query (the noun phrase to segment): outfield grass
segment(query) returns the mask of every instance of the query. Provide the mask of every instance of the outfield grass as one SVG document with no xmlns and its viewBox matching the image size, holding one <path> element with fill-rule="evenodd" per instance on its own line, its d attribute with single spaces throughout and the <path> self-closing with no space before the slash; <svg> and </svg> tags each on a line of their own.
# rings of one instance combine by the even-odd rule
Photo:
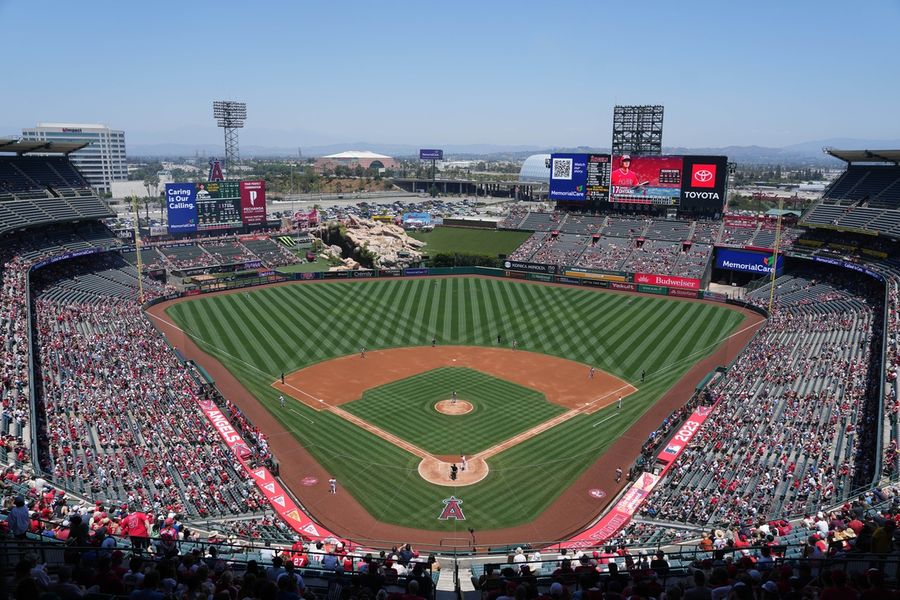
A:
<svg viewBox="0 0 900 600">
<path fill-rule="evenodd" d="M 530 236 L 530 232 L 451 227 L 438 226 L 432 232 L 410 232 L 411 236 L 426 243 L 425 252 L 432 256 L 439 253 L 456 253 L 488 255 L 494 257 L 500 254 L 509 255 Z"/>
<path fill-rule="evenodd" d="M 418 458 L 329 412 L 319 412 L 299 404 L 293 412 L 280 410 L 272 383 L 279 375 L 331 358 L 356 353 L 361 344 L 371 349 L 429 344 L 434 331 L 440 344 L 494 345 L 498 332 L 506 339 L 517 338 L 521 348 L 592 364 L 640 388 L 627 398 L 617 417 L 614 407 L 573 418 L 490 459 L 490 475 L 480 483 L 454 491 L 465 500 L 467 526 L 482 530 L 522 524 L 541 512 L 686 371 L 706 355 L 742 320 L 741 314 L 721 305 L 673 301 L 662 297 L 622 295 L 586 289 L 529 284 L 511 280 L 476 278 L 419 279 L 324 282 L 274 287 L 226 295 L 204 296 L 171 306 L 167 312 L 202 348 L 219 358 L 373 517 L 385 522 L 433 530 L 453 531 L 457 523 L 436 521 L 449 488 L 426 483 L 417 475 Z M 645 383 L 639 382 L 642 368 L 648 373 Z"/>
<path fill-rule="evenodd" d="M 276 271 L 284 273 L 313 272 L 322 272 L 327 271 L 332 264 L 327 260 L 319 257 L 313 262 L 308 262 L 302 257 L 298 257 L 302 262 L 284 266 L 278 267 Z"/>
<path fill-rule="evenodd" d="M 344 409 L 416 445 L 434 455 L 472 455 L 506 440 L 543 422 L 565 411 L 564 407 L 548 402 L 542 393 L 471 369 L 447 367 L 433 370 L 366 391 L 362 399 L 342 405 Z M 439 413 L 433 408 L 436 402 L 450 398 L 452 391 L 456 391 L 460 400 L 466 400 L 473 404 L 473 412 L 453 416 Z"/>
</svg>

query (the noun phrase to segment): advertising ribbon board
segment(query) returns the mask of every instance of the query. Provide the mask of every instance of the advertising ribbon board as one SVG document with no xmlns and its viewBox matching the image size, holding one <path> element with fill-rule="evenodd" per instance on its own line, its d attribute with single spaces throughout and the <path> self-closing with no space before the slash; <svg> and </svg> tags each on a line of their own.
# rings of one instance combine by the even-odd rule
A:
<svg viewBox="0 0 900 600">
<path fill-rule="evenodd" d="M 520 271 L 534 273 L 540 273 L 555 274 L 557 270 L 556 265 L 551 265 L 539 263 L 534 263 L 521 261 L 507 260 L 503 264 L 503 268 L 512 271 Z"/>
<path fill-rule="evenodd" d="M 657 456 L 658 461 L 664 463 L 667 467 L 677 459 L 713 411 L 714 406 L 701 406 L 696 409 L 672 438 L 669 443 Z"/>
<path fill-rule="evenodd" d="M 199 401 L 200 408 L 262 493 L 279 516 L 297 532 L 309 539 L 320 540 L 327 538 L 339 538 L 323 527 L 314 523 L 311 518 L 298 507 L 268 469 L 261 467 L 251 468 L 245 459 L 250 454 L 250 450 L 241 437 L 231 425 L 227 418 L 212 401 Z M 347 545 L 347 540 L 341 540 Z"/>
<path fill-rule="evenodd" d="M 628 523 L 641 504 L 650 494 L 658 483 L 660 476 L 645 472 L 641 474 L 620 499 L 595 525 L 580 533 L 569 541 L 561 543 L 559 547 L 574 549 L 593 547 L 600 545 L 606 540 L 612 537 L 623 527 Z"/>
<path fill-rule="evenodd" d="M 683 289 L 696 290 L 700 290 L 700 280 L 698 279 L 674 276 L 642 273 L 636 273 L 634 276 L 634 282 L 639 284 L 654 285 Z"/>
</svg>

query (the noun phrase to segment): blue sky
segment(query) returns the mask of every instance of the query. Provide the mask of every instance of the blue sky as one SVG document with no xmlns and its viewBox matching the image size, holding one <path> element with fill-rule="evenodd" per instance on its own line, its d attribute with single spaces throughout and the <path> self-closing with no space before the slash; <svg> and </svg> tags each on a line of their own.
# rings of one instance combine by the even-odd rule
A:
<svg viewBox="0 0 900 600">
<path fill-rule="evenodd" d="M 15 134 L 39 121 L 101 122 L 125 130 L 129 143 L 217 143 L 222 139 L 210 114 L 215 98 L 247 101 L 249 117 L 240 142 L 283 147 L 359 141 L 431 145 L 483 143 L 551 146 L 608 145 L 613 104 L 662 103 L 666 108 L 664 144 L 681 146 L 782 145 L 834 137 L 900 139 L 900 0 L 872 0 L 853 7 L 845 2 L 769 1 L 664 2 L 548 1 L 365 2 L 97 1 L 0 0 L 0 24 L 4 33 L 3 92 L 0 96 L 0 135 Z"/>
</svg>

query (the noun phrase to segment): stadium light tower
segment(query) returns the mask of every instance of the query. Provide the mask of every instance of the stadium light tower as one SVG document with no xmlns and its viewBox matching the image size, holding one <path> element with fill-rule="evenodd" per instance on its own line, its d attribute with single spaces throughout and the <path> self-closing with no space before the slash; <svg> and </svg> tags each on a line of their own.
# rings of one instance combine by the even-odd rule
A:
<svg viewBox="0 0 900 600">
<path fill-rule="evenodd" d="M 246 103 L 233 101 L 213 101 L 213 107 L 214 117 L 217 121 L 217 126 L 224 129 L 225 153 L 225 168 L 227 173 L 231 165 L 240 163 L 239 152 L 238 129 L 243 128 L 246 117 Z"/>
</svg>

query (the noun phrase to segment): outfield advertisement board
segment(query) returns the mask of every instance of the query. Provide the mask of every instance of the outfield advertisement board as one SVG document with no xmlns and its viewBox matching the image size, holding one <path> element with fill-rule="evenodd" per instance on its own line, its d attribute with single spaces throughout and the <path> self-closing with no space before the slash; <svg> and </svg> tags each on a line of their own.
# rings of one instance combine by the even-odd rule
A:
<svg viewBox="0 0 900 600">
<path fill-rule="evenodd" d="M 696 290 L 700 290 L 700 280 L 698 279 L 656 274 L 636 273 L 634 276 L 634 283 L 669 287 L 681 289 Z"/>
<path fill-rule="evenodd" d="M 578 267 L 573 267 L 569 266 L 562 269 L 562 274 L 568 277 L 585 279 L 586 280 L 593 280 L 612 281 L 625 282 L 629 279 L 627 273 L 616 271 L 607 271 Z"/>
<path fill-rule="evenodd" d="M 646 293 L 663 295 L 667 295 L 668 288 L 661 286 L 640 284 L 636 286 L 638 292 Z"/>
<path fill-rule="evenodd" d="M 610 281 L 609 284 L 610 289 L 618 290 L 623 291 L 636 291 L 636 285 L 633 283 L 625 283 L 613 281 Z"/>
<path fill-rule="evenodd" d="M 721 248 L 716 248 L 716 268 L 734 271 L 764 274 L 772 274 L 774 264 L 777 275 L 783 271 L 784 256 L 777 256 L 777 263 L 773 254 Z"/>
<path fill-rule="evenodd" d="M 554 274 L 558 271 L 556 265 L 551 265 L 540 263 L 534 263 L 521 261 L 507 260 L 503 264 L 504 269 L 515 271 L 521 271 L 535 273 L 543 273 Z"/>
<path fill-rule="evenodd" d="M 680 289 L 674 288 L 668 288 L 668 295 L 675 297 L 692 298 L 696 299 L 700 293 L 699 291 L 687 290 Z"/>
</svg>

